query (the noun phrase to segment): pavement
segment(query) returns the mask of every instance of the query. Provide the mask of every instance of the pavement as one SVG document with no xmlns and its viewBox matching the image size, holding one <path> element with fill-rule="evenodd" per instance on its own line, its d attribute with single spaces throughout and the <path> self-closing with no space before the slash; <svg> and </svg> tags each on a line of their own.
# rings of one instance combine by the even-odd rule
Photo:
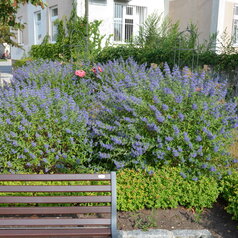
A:
<svg viewBox="0 0 238 238">
<path fill-rule="evenodd" d="M 171 231 L 162 229 L 150 229 L 152 230 L 144 231 L 139 230 L 127 231 L 119 231 L 118 238 L 213 238 L 212 234 L 207 230 L 175 230 Z"/>
<path fill-rule="evenodd" d="M 10 60 L 6 60 L 4 61 L 0 61 L 0 86 L 2 86 L 7 83 L 8 85 L 11 81 L 12 77 L 12 61 Z"/>
</svg>

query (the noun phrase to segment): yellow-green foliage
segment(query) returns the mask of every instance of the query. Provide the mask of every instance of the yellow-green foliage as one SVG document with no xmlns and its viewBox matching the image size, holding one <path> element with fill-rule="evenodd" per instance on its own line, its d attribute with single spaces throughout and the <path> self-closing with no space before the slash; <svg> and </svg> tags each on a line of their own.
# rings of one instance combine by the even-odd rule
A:
<svg viewBox="0 0 238 238">
<path fill-rule="evenodd" d="M 223 187 L 223 191 L 222 195 L 225 200 L 226 200 L 228 204 L 226 208 L 227 212 L 233 215 L 233 219 L 238 220 L 238 172 L 235 172 L 231 175 L 227 175 L 221 182 L 221 186 Z"/>
<path fill-rule="evenodd" d="M 197 209 L 201 209 L 205 207 L 211 207 L 216 200 L 219 194 L 219 186 L 214 178 L 202 176 L 198 181 L 189 180 L 182 178 L 180 174 L 180 170 L 177 168 L 164 168 L 155 170 L 151 173 L 146 172 L 143 170 L 136 171 L 127 169 L 117 172 L 117 187 L 118 199 L 117 204 L 118 210 L 129 211 L 133 211 L 145 208 L 169 208 L 176 207 L 179 205 L 183 205 L 187 207 L 193 207 Z"/>
<path fill-rule="evenodd" d="M 26 58 L 18 60 L 13 60 L 12 63 L 13 68 L 15 69 L 19 67 L 25 66 L 27 63 L 28 62 L 33 60 L 34 59 L 29 57 L 27 58 Z"/>
</svg>

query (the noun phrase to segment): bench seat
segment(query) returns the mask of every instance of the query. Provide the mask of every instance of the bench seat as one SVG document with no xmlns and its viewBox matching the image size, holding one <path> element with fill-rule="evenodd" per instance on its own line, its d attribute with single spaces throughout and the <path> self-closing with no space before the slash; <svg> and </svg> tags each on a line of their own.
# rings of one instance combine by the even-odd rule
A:
<svg viewBox="0 0 238 238">
<path fill-rule="evenodd" d="M 109 174 L 46 174 L 16 175 L 14 174 L 0 175 L 0 237 L 95 237 L 117 237 L 116 224 L 116 175 L 114 171 Z M 67 185 L 60 185 L 60 182 L 74 182 Z M 102 181 L 108 181 L 107 184 L 94 184 Z M 81 181 L 87 181 L 86 184 L 80 184 Z M 40 181 L 40 184 L 35 183 Z"/>
</svg>

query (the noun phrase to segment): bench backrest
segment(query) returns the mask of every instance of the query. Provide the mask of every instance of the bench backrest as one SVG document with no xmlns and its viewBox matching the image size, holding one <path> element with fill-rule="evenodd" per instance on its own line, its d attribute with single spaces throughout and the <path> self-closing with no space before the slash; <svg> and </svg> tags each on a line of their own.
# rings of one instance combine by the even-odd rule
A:
<svg viewBox="0 0 238 238">
<path fill-rule="evenodd" d="M 116 173 L 112 172 L 109 174 L 33 174 L 29 175 L 23 174 L 12 174 L 0 175 L 0 229 L 12 228 L 12 227 L 24 229 L 28 227 L 49 227 L 54 227 L 63 228 L 64 226 L 68 229 L 78 229 L 87 227 L 90 230 L 102 228 L 107 230 L 111 235 L 116 237 Z M 95 185 L 89 184 L 83 185 L 80 181 L 109 181 L 108 185 Z M 56 185 L 52 185 L 52 181 L 77 181 L 70 185 Z M 9 185 L 9 183 L 4 185 L 2 181 L 10 181 L 14 182 L 21 181 L 25 181 L 24 184 Z M 31 181 L 40 182 L 40 185 L 32 185 Z M 110 206 L 106 205 L 102 205 L 99 203 L 110 203 Z M 107 214 L 104 218 L 102 214 Z M 78 181 L 81 185 L 77 185 Z M 56 213 L 59 217 L 55 217 Z M 71 217 L 73 213 L 74 218 Z M 94 194 L 88 194 L 92 192 Z M 20 219 L 17 217 L 19 215 Z M 50 218 L 46 216 L 51 216 Z"/>
</svg>

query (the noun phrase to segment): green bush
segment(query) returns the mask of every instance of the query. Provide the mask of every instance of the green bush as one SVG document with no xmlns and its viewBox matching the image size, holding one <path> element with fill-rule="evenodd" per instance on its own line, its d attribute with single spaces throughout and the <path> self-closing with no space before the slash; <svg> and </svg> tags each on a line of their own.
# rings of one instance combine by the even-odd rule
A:
<svg viewBox="0 0 238 238">
<path fill-rule="evenodd" d="M 118 46 L 112 46 L 106 47 L 97 55 L 96 60 L 98 62 L 105 63 L 108 61 L 122 58 L 122 59 L 126 60 L 129 58 L 134 58 L 138 63 L 142 61 L 147 62 L 147 59 L 143 57 L 143 55 L 144 51 L 142 48 L 138 48 L 132 45 L 120 45 Z M 141 59 L 140 56 L 144 58 Z"/>
<path fill-rule="evenodd" d="M 199 210 L 206 207 L 211 207 L 216 200 L 219 194 L 219 189 L 217 181 L 210 177 L 204 176 L 198 181 L 194 181 L 182 178 L 180 175 L 180 170 L 177 168 L 170 168 L 166 167 L 161 169 L 157 169 L 153 171 L 137 170 L 138 171 L 127 169 L 121 170 L 117 172 L 117 186 L 118 200 L 117 202 L 118 210 L 127 211 L 134 211 L 146 208 L 173 208 L 183 204 L 185 207 L 194 208 Z"/>
<path fill-rule="evenodd" d="M 238 172 L 234 172 L 232 175 L 228 175 L 222 179 L 224 180 L 221 181 L 221 185 L 223 188 L 222 197 L 226 200 L 228 204 L 226 208 L 227 212 L 233 215 L 233 219 L 238 220 Z"/>
<path fill-rule="evenodd" d="M 25 66 L 28 62 L 33 61 L 33 58 L 29 57 L 26 57 L 28 58 L 24 58 L 19 60 L 12 60 L 12 66 L 14 69 Z"/>
<path fill-rule="evenodd" d="M 30 56 L 36 59 L 50 59 L 59 60 L 60 58 L 61 53 L 62 55 L 62 50 L 59 44 L 55 44 L 45 43 L 46 44 L 36 45 L 32 45 L 30 52 Z"/>
<path fill-rule="evenodd" d="M 230 61 L 231 56 L 225 55 L 222 56 L 218 55 L 213 51 L 207 51 L 198 53 L 191 51 L 175 51 L 174 48 L 166 49 L 161 47 L 151 48 L 139 48 L 133 45 L 123 45 L 119 46 L 112 46 L 104 48 L 98 55 L 96 58 L 96 61 L 104 63 L 113 60 L 121 58 L 125 60 L 129 58 L 133 58 L 137 63 L 142 64 L 147 63 L 148 66 L 152 63 L 155 63 L 159 65 L 166 62 L 172 68 L 174 65 L 179 63 L 179 66 L 182 67 L 186 66 L 191 67 L 193 66 L 193 68 L 197 66 L 201 68 L 205 65 L 209 65 L 217 70 L 234 69 L 235 69 L 235 65 L 234 60 Z"/>
</svg>

